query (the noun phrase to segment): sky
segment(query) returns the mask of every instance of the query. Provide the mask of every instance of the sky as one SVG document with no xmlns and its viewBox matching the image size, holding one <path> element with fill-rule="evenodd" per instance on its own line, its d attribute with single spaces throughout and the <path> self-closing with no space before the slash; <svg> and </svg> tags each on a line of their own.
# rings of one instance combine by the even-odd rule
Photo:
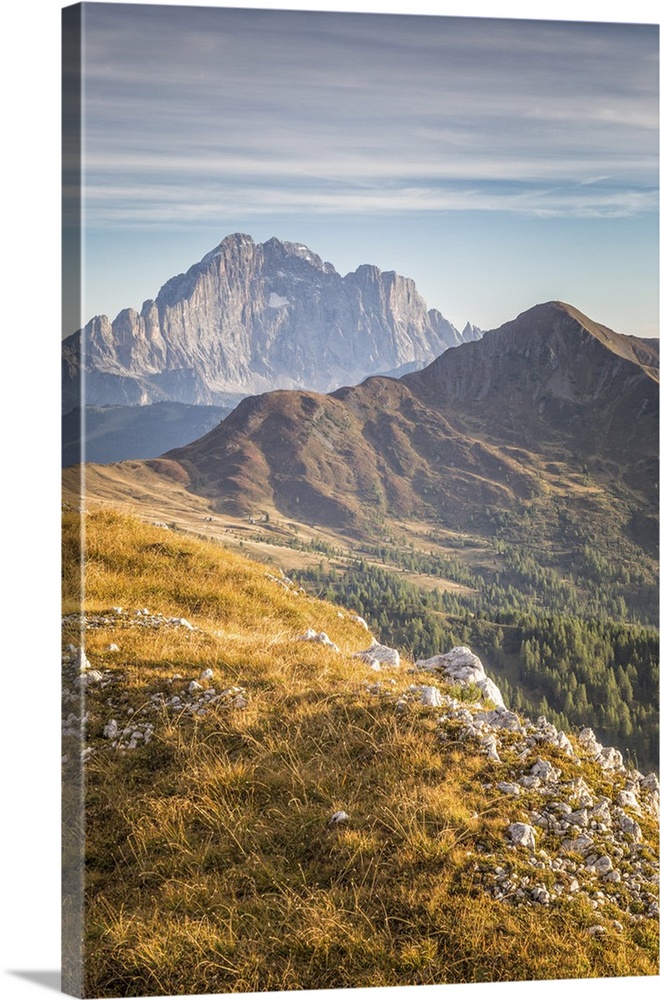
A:
<svg viewBox="0 0 660 1000">
<path fill-rule="evenodd" d="M 658 28 L 652 25 L 307 11 L 86 4 L 83 53 L 84 105 L 83 149 L 84 277 L 81 309 L 65 301 L 64 336 L 100 312 L 113 318 L 122 307 L 140 308 L 173 275 L 186 270 L 231 232 L 247 232 L 259 243 L 273 236 L 305 244 L 344 274 L 365 262 L 412 277 L 425 300 L 461 328 L 468 320 L 484 329 L 494 328 L 538 302 L 560 298 L 617 331 L 655 337 L 658 330 Z"/>
</svg>

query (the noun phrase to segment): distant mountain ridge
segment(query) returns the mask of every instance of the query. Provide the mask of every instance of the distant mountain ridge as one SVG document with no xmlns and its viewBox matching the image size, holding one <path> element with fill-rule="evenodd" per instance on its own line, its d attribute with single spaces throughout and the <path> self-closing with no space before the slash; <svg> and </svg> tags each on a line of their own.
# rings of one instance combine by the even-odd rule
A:
<svg viewBox="0 0 660 1000">
<path fill-rule="evenodd" d="M 405 370 L 428 363 L 448 348 L 481 335 L 478 329 L 467 324 L 462 334 L 435 309 L 428 310 L 412 280 L 367 264 L 344 276 L 302 244 L 271 239 L 259 245 L 247 234 L 231 234 L 185 273 L 167 280 L 155 300 L 147 300 L 139 312 L 124 308 L 113 321 L 99 315 L 63 342 L 63 412 L 79 404 L 83 370 L 85 382 L 85 402 L 89 405 L 141 405 L 167 400 L 185 403 L 226 406 L 240 396 L 277 388 L 305 388 L 320 392 L 359 382 L 371 373 Z"/>
<path fill-rule="evenodd" d="M 196 442 L 167 454 L 185 468 L 195 489 L 214 499 L 219 509 L 242 514 L 259 505 L 305 521 L 361 532 L 383 517 L 430 517 L 461 531 L 473 524 L 492 534 L 495 513 L 507 518 L 528 506 L 542 508 L 546 532 L 560 538 L 574 521 L 596 522 L 601 516 L 607 533 L 624 532 L 649 553 L 657 546 L 658 387 L 657 350 L 651 342 L 614 333 L 564 303 L 552 302 L 535 307 L 477 341 L 448 350 L 425 369 L 397 380 L 375 377 L 327 395 L 304 392 L 275 392 L 244 400 L 221 425 Z"/>
<path fill-rule="evenodd" d="M 146 406 L 78 407 L 65 414 L 62 421 L 62 465 L 66 467 L 81 462 L 109 463 L 137 458 L 142 459 L 154 458 L 173 447 L 182 446 L 205 434 L 231 412 L 231 407 L 218 407 L 162 402 Z"/>
</svg>

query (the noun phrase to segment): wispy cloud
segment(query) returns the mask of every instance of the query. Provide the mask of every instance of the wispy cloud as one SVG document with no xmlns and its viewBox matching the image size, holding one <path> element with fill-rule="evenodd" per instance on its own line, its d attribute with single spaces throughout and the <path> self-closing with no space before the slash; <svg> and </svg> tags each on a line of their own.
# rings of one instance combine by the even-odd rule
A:
<svg viewBox="0 0 660 1000">
<path fill-rule="evenodd" d="M 502 211 L 531 215 L 622 216 L 657 210 L 657 30 L 633 25 L 592 25 L 183 8 L 108 7 L 87 6 L 85 161 L 85 197 L 88 223 L 107 226 L 152 225 L 219 216 L 228 204 L 247 216 L 288 212 L 331 213 Z"/>
</svg>

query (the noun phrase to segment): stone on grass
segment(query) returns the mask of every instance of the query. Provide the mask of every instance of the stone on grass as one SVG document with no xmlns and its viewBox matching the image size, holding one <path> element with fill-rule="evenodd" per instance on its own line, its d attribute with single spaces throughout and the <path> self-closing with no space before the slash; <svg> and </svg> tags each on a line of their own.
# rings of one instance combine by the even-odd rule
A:
<svg viewBox="0 0 660 1000">
<path fill-rule="evenodd" d="M 615 748 L 611 747 L 603 747 L 596 760 L 603 770 L 625 771 L 621 752 Z"/>
<path fill-rule="evenodd" d="M 631 808 L 638 811 L 640 807 L 634 792 L 626 789 L 624 789 L 619 792 L 617 799 L 617 803 L 620 807 L 627 808 Z"/>
<path fill-rule="evenodd" d="M 507 832 L 509 838 L 514 845 L 524 847 L 529 849 L 534 853 L 536 849 L 535 833 L 532 826 L 521 822 L 514 822 L 509 825 Z"/>
<path fill-rule="evenodd" d="M 577 838 L 564 840 L 561 845 L 562 851 L 566 853 L 576 853 L 584 855 L 588 854 L 594 846 L 593 839 L 586 834 L 580 834 Z"/>
<path fill-rule="evenodd" d="M 481 738 L 480 744 L 486 752 L 489 759 L 500 762 L 500 758 L 498 753 L 497 740 L 493 734 L 489 734 Z"/>
<path fill-rule="evenodd" d="M 616 823 L 619 829 L 623 834 L 632 839 L 634 843 L 639 843 L 642 839 L 642 832 L 638 823 L 619 808 L 616 814 Z"/>
<path fill-rule="evenodd" d="M 91 669 L 91 665 L 82 648 L 76 650 L 73 666 L 78 669 L 79 672 L 83 672 Z"/>
<path fill-rule="evenodd" d="M 605 875 L 613 870 L 613 864 L 611 859 L 608 855 L 603 855 L 595 861 L 593 866 L 598 874 Z"/>
<path fill-rule="evenodd" d="M 422 705 L 430 707 L 440 707 L 443 703 L 443 697 L 439 689 L 434 686 L 419 685 L 419 686 L 411 688 L 419 694 Z"/>
<path fill-rule="evenodd" d="M 111 719 L 105 726 L 103 731 L 103 735 L 107 738 L 112 740 L 117 738 L 118 733 L 119 729 L 117 721 L 115 719 Z"/>
<path fill-rule="evenodd" d="M 356 614 L 349 614 L 349 620 L 353 621 L 361 625 L 366 631 L 371 632 L 370 628 L 367 622 L 360 616 Z"/>
<path fill-rule="evenodd" d="M 329 821 L 328 826 L 335 826 L 346 822 L 350 819 L 348 815 L 344 810 L 339 810 L 332 814 Z"/>
<path fill-rule="evenodd" d="M 516 713 L 506 709 L 500 706 L 490 711 L 480 712 L 475 715 L 475 723 L 484 723 L 494 728 L 499 728 L 514 732 L 524 732 L 524 728 L 519 717 Z"/>
<path fill-rule="evenodd" d="M 504 781 L 497 784 L 496 788 L 504 794 L 519 796 L 521 793 L 521 789 L 520 785 L 514 782 L 506 782 Z"/>
<path fill-rule="evenodd" d="M 553 766 L 549 761 L 539 758 L 535 764 L 531 767 L 531 774 L 540 778 L 543 782 L 556 783 L 561 775 L 561 770 Z"/>
<path fill-rule="evenodd" d="M 339 652 L 339 647 L 333 642 L 330 639 L 326 633 L 322 631 L 318 632 L 311 628 L 308 628 L 305 633 L 296 637 L 298 641 L 306 641 L 315 642 L 327 646 L 337 652 Z"/>
<path fill-rule="evenodd" d="M 352 657 L 360 659 L 370 664 L 376 661 L 382 666 L 387 666 L 400 667 L 400 654 L 396 649 L 384 645 L 374 640 L 368 649 L 354 653 Z"/>
<path fill-rule="evenodd" d="M 425 660 L 416 660 L 416 666 L 420 668 L 444 673 L 446 677 L 463 686 L 468 686 L 473 684 L 480 689 L 482 696 L 489 699 L 498 707 L 506 708 L 500 690 L 487 675 L 480 659 L 466 646 L 453 647 L 447 654 L 439 654 Z"/>
</svg>

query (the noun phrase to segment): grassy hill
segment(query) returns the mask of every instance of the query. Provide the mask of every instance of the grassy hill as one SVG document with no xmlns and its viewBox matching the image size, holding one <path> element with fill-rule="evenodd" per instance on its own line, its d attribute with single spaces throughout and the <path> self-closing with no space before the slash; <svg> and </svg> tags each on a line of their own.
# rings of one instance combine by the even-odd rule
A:
<svg viewBox="0 0 660 1000">
<path fill-rule="evenodd" d="M 84 843 L 72 831 L 65 843 L 65 931 L 75 927 L 76 852 L 84 847 L 84 995 L 98 997 L 657 974 L 657 820 L 650 814 L 650 791 L 624 769 L 605 770 L 578 743 L 568 752 L 541 722 L 518 730 L 498 729 L 495 756 L 470 731 L 488 709 L 474 689 L 452 687 L 403 658 L 400 667 L 378 670 L 353 655 L 368 648 L 372 635 L 349 611 L 310 596 L 275 573 L 218 545 L 104 509 L 84 515 L 85 594 L 82 608 L 79 595 L 81 514 L 69 509 L 64 518 L 64 741 L 65 819 L 75 817 L 82 732 L 86 803 Z M 552 796 L 567 800 L 584 786 L 594 804 L 617 801 L 633 781 L 638 789 L 633 834 L 614 823 L 592 833 L 598 854 L 607 853 L 620 877 L 610 880 L 561 835 L 562 825 L 545 818 Z M 561 774 L 554 785 L 527 783 L 515 795 L 498 788 L 541 759 Z M 536 849 L 514 847 L 508 831 L 512 822 L 534 823 Z M 81 956 L 69 932 L 64 983 L 76 984 Z M 337 647 L 300 638 L 309 630 L 324 632 Z M 81 611 L 85 617 L 81 655 Z"/>
</svg>

